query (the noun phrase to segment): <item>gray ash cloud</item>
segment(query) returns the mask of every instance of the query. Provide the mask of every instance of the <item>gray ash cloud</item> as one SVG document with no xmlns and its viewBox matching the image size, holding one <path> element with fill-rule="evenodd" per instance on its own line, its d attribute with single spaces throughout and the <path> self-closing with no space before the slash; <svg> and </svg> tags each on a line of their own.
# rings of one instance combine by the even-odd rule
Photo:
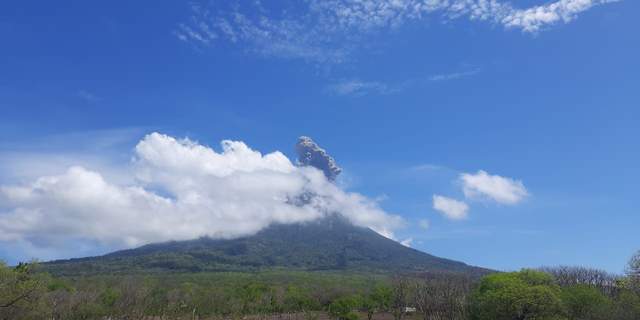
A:
<svg viewBox="0 0 640 320">
<path fill-rule="evenodd" d="M 334 181 L 339 173 L 343 170 L 335 164 L 334 159 L 327 154 L 325 150 L 319 147 L 311 138 L 302 135 L 294 146 L 295 152 L 298 157 L 297 162 L 298 166 L 311 166 L 322 170 L 329 181 Z"/>
</svg>

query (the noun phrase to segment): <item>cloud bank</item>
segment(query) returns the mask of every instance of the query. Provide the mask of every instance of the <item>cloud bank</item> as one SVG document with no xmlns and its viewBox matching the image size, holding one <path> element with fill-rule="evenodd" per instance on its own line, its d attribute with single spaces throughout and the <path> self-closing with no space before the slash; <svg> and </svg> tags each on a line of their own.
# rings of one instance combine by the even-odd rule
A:
<svg viewBox="0 0 640 320">
<path fill-rule="evenodd" d="M 356 225 L 368 227 L 387 235 L 403 224 L 402 218 L 385 213 L 375 201 L 356 193 L 345 192 L 328 180 L 322 171 L 310 166 L 296 167 L 280 151 L 263 155 L 239 141 L 223 141 L 221 153 L 188 139 L 178 139 L 158 133 L 151 133 L 137 144 L 131 166 L 137 181 L 131 185 L 119 185 L 108 182 L 100 173 L 75 166 L 58 175 L 41 176 L 30 183 L 19 185 L 4 185 L 0 187 L 0 242 L 26 241 L 40 245 L 60 243 L 67 239 L 80 238 L 118 247 L 132 247 L 160 241 L 193 239 L 205 235 L 220 238 L 233 238 L 252 234 L 274 223 L 291 223 L 311 221 L 337 212 L 342 214 Z"/>
</svg>

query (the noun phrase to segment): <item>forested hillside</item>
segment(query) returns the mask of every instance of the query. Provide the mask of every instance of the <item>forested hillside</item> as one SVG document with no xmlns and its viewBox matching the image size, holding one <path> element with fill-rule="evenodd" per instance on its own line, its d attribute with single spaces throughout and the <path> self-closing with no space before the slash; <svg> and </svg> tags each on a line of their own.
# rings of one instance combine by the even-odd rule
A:
<svg viewBox="0 0 640 320">
<path fill-rule="evenodd" d="M 46 269 L 54 275 L 95 274 L 105 273 L 130 274 L 138 272 L 208 272 L 235 271 L 242 272 L 275 269 L 310 270 L 338 270 L 374 273 L 394 273 L 427 270 L 470 271 L 480 269 L 461 262 L 436 257 L 420 251 L 406 247 L 367 228 L 356 227 L 339 217 L 334 217 L 307 224 L 274 225 L 253 236 L 229 240 L 216 240 L 207 237 L 189 241 L 178 241 L 146 245 L 135 249 L 119 251 L 99 257 L 54 261 L 46 264 Z"/>
</svg>

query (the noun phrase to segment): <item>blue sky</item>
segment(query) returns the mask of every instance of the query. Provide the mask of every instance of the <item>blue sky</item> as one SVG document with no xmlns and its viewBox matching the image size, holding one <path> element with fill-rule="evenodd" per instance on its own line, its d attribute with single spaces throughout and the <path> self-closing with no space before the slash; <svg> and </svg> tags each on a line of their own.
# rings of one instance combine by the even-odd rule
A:
<svg viewBox="0 0 640 320">
<path fill-rule="evenodd" d="M 15 2 L 5 4 L 0 16 L 0 191 L 0 255 L 12 263 L 35 256 L 46 260 L 99 254 L 173 236 L 152 231 L 139 235 L 119 234 L 126 242 L 78 229 L 98 230 L 105 220 L 119 221 L 108 210 L 88 219 L 82 206 L 61 196 L 64 178 L 46 188 L 38 184 L 50 177 L 82 177 L 80 191 L 104 182 L 105 190 L 87 195 L 86 203 L 109 197 L 106 190 L 129 195 L 137 187 L 177 206 L 195 191 L 172 187 L 194 172 L 149 160 L 148 155 L 165 145 L 175 153 L 205 149 L 203 158 L 224 160 L 239 172 L 249 172 L 239 153 L 222 155 L 221 140 L 240 141 L 263 155 L 279 151 L 294 164 L 293 145 L 299 136 L 308 135 L 331 155 L 343 171 L 334 187 L 316 187 L 334 198 L 364 196 L 347 205 L 337 200 L 330 205 L 363 213 L 352 219 L 393 230 L 393 238 L 435 255 L 501 270 L 564 264 L 590 266 L 620 273 L 630 255 L 640 248 L 640 198 L 638 192 L 640 153 L 640 60 L 640 5 L 635 1 L 563 0 L 555 3 L 532 0 L 518 2 L 373 0 L 363 1 L 283 2 L 275 5 L 265 1 L 215 2 L 110 3 L 38 4 Z M 457 202 L 461 220 L 434 208 L 434 194 Z M 287 163 L 269 168 L 261 159 L 246 165 L 270 172 L 292 172 Z M 479 177 L 480 169 L 495 179 L 465 184 L 461 174 Z M 210 216 L 191 216 L 193 223 L 206 218 L 214 230 L 219 223 Z M 217 204 L 219 193 L 210 190 L 199 195 Z M 291 179 L 314 174 L 295 170 Z M 248 189 L 239 189 L 238 200 L 248 196 Z M 378 203 L 373 213 L 362 208 Z M 22 192 L 43 196 L 36 201 Z M 505 192 L 517 200 L 504 201 Z M 86 171 L 67 171 L 77 165 Z M 242 231 L 249 234 L 261 224 Z M 285 179 L 278 174 L 264 179 Z M 167 209 L 167 215 L 184 213 Z"/>
</svg>

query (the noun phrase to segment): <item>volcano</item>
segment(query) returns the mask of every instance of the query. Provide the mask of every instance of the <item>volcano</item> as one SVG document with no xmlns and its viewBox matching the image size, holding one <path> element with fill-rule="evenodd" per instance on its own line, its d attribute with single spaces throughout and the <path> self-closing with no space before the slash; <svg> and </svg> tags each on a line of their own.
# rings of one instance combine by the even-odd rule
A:
<svg viewBox="0 0 640 320">
<path fill-rule="evenodd" d="M 114 274 L 128 274 L 140 272 L 253 272 L 272 269 L 319 270 L 341 270 L 382 274 L 431 270 L 463 271 L 472 272 L 482 268 L 470 266 L 462 262 L 437 257 L 405 246 L 383 236 L 370 229 L 352 225 L 345 219 L 336 216 L 308 223 L 273 225 L 251 236 L 228 240 L 214 239 L 206 237 L 185 241 L 175 241 L 145 245 L 138 248 L 113 252 L 102 256 L 52 261 L 45 264 L 46 270 L 55 275 L 96 274 L 107 273 Z"/>
</svg>

